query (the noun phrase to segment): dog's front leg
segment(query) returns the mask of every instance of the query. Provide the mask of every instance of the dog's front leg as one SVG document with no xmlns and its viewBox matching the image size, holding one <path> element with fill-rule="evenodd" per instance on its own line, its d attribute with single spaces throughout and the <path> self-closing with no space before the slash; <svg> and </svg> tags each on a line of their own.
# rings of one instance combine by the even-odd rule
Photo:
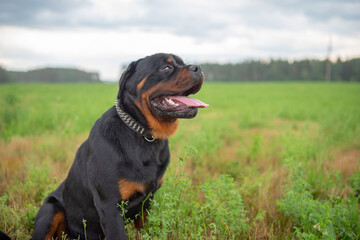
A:
<svg viewBox="0 0 360 240">
<path fill-rule="evenodd" d="M 107 240 L 127 240 L 124 224 L 124 220 L 120 213 L 119 209 L 117 206 L 117 202 L 115 196 L 109 196 L 103 195 L 104 193 L 94 193 L 94 204 L 96 208 L 100 218 L 100 223 L 104 234 Z"/>
</svg>

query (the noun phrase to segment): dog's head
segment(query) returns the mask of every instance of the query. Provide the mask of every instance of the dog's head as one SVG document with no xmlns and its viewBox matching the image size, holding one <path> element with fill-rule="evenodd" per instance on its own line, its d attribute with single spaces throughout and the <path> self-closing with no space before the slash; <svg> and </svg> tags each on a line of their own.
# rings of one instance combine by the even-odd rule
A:
<svg viewBox="0 0 360 240">
<path fill-rule="evenodd" d="M 151 132 L 157 139 L 165 139 L 175 132 L 178 124 L 177 118 L 192 118 L 196 116 L 198 108 L 209 106 L 196 99 L 189 98 L 188 95 L 197 93 L 200 89 L 204 80 L 202 71 L 200 67 L 196 65 L 187 65 L 176 55 L 160 53 L 146 57 L 130 64 L 126 71 L 122 75 L 119 82 L 119 87 L 118 98 L 120 106 L 137 120 L 151 130 Z"/>
</svg>

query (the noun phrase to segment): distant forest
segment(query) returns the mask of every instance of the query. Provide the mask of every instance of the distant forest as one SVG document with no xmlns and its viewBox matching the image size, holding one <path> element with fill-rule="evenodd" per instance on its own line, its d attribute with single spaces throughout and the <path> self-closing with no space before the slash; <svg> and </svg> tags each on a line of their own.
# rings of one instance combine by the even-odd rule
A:
<svg viewBox="0 0 360 240">
<path fill-rule="evenodd" d="M 219 81 L 223 82 L 234 81 L 249 81 L 253 82 L 260 81 L 325 81 L 326 79 L 327 64 L 329 63 L 329 77 L 331 81 L 355 81 L 360 82 L 360 58 L 343 61 L 339 59 L 335 62 L 329 62 L 326 60 L 303 60 L 291 62 L 284 60 L 256 61 L 250 61 L 234 64 L 201 64 L 206 80 L 207 81 Z"/>
<path fill-rule="evenodd" d="M 343 61 L 339 59 L 335 62 L 329 62 L 326 60 L 302 60 L 290 62 L 286 60 L 254 61 L 249 61 L 233 64 L 224 64 L 208 63 L 200 64 L 205 75 L 206 81 L 218 81 L 222 82 L 239 81 L 248 81 L 252 82 L 263 81 L 323 81 L 327 80 L 334 81 L 345 81 L 360 82 L 360 58 Z M 24 82 L 50 82 L 54 83 L 59 82 L 100 82 L 98 73 L 87 72 L 75 69 L 55 68 L 50 68 L 40 69 L 24 72 L 7 71 L 0 66 L 0 83 L 9 82 L 9 83 Z"/>
<path fill-rule="evenodd" d="M 7 71 L 0 66 L 0 83 L 15 83 L 22 82 L 20 83 L 29 82 L 46 82 L 50 83 L 71 82 L 71 83 L 78 82 L 100 82 L 99 74 L 94 72 L 87 72 L 76 69 L 64 68 L 50 68 L 38 69 L 25 72 L 15 71 Z"/>
</svg>

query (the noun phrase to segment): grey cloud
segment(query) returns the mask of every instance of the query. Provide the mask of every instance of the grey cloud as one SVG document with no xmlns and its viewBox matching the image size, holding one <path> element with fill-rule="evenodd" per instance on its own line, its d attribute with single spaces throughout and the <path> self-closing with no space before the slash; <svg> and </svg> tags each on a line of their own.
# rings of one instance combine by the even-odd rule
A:
<svg viewBox="0 0 360 240">
<path fill-rule="evenodd" d="M 9 1 L 0 1 L 0 25 L 20 26 L 31 27 L 40 27 L 56 25 L 63 25 L 68 23 L 70 15 L 66 14 L 77 8 L 82 7 L 89 5 L 88 1 L 82 0 L 15 0 Z"/>
<path fill-rule="evenodd" d="M 297 0 L 293 1 L 282 1 L 277 5 L 284 8 L 284 10 L 291 12 L 297 11 L 299 12 L 303 12 L 305 15 L 313 20 L 322 21 L 327 21 L 333 18 L 339 18 L 345 20 L 354 20 L 358 21 L 360 18 L 359 7 L 360 9 L 360 1 L 346 0 L 341 1 L 337 0 L 319 0 L 315 1 L 309 0 Z"/>
<path fill-rule="evenodd" d="M 149 1 L 141 0 L 136 2 L 138 8 L 144 9 L 144 14 L 130 14 L 127 18 L 122 17 L 111 19 L 89 16 L 84 13 L 91 4 L 88 0 L 13 0 L 0 2 L 0 25 L 11 25 L 31 27 L 53 28 L 61 27 L 118 28 L 129 28 L 134 27 L 144 30 L 157 30 L 204 39 L 211 37 L 215 38 L 223 34 L 232 34 L 224 32 L 227 26 L 236 25 L 244 25 L 255 28 L 280 29 L 305 27 L 306 28 L 316 28 L 324 31 L 344 33 L 359 32 L 360 24 L 359 1 L 323 0 L 316 1 L 306 0 L 283 0 L 275 1 L 255 0 L 247 2 L 236 1 L 210 1 L 204 4 L 193 1 L 169 1 L 159 0 Z M 306 22 L 300 27 L 293 17 L 304 18 Z M 83 10 L 81 15 L 77 14 L 79 9 Z"/>
</svg>

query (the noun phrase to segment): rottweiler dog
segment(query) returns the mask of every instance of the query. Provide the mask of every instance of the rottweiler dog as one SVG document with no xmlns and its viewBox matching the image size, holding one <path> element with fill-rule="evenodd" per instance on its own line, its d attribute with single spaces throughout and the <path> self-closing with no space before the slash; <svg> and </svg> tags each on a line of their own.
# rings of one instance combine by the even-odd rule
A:
<svg viewBox="0 0 360 240">
<path fill-rule="evenodd" d="M 176 130 L 178 126 L 178 118 L 192 118 L 196 116 L 198 109 L 209 105 L 187 96 L 196 93 L 200 90 L 204 80 L 201 68 L 196 65 L 186 65 L 177 55 L 160 53 L 140 59 L 130 64 L 119 80 L 119 89 L 115 105 L 105 112 L 95 123 L 87 139 L 78 149 L 72 166 L 66 179 L 44 201 L 35 219 L 35 228 L 32 239 L 37 240 L 61 239 L 62 235 L 66 236 L 71 239 L 85 239 L 83 220 L 86 220 L 86 235 L 88 240 L 97 240 L 101 239 L 112 240 L 126 239 L 122 209 L 118 206 L 121 202 L 126 210 L 125 217 L 134 220 L 136 229 L 142 228 L 146 218 L 149 201 L 162 184 L 164 173 L 168 165 L 170 156 L 168 144 L 168 139 Z"/>
</svg>

